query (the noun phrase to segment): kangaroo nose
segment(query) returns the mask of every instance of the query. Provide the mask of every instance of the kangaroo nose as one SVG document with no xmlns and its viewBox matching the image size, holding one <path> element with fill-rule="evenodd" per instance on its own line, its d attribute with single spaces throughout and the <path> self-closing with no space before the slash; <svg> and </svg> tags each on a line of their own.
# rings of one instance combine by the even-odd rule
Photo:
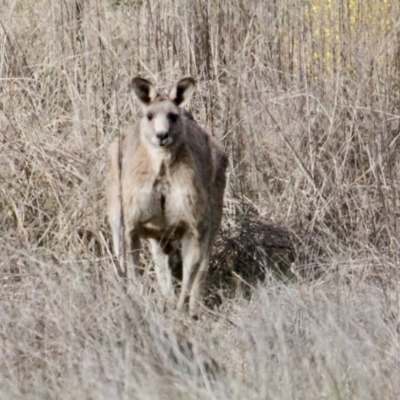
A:
<svg viewBox="0 0 400 400">
<path fill-rule="evenodd" d="M 162 141 L 168 138 L 168 132 L 164 132 L 162 133 L 157 133 L 156 136 L 158 139 Z"/>
</svg>

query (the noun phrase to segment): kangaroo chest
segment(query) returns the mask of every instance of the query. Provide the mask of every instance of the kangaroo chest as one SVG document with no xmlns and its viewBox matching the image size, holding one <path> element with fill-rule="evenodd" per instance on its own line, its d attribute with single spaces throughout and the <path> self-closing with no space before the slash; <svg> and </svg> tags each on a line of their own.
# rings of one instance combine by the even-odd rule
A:
<svg viewBox="0 0 400 400">
<path fill-rule="evenodd" d="M 137 191 L 134 195 L 132 203 L 136 222 L 144 227 L 158 229 L 162 230 L 181 225 L 182 221 L 186 221 L 193 218 L 193 211 L 194 199 L 197 197 L 191 188 L 193 187 L 192 182 L 186 182 L 191 176 L 182 168 L 169 169 L 164 162 L 161 162 L 159 169 L 151 174 L 143 175 Z"/>
</svg>

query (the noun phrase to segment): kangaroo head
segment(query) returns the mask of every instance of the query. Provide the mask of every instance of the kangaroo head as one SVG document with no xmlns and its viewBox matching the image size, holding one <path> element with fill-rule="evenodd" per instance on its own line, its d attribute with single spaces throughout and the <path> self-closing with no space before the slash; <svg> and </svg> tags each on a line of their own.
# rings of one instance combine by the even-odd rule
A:
<svg viewBox="0 0 400 400">
<path fill-rule="evenodd" d="M 185 132 L 182 120 L 183 113 L 180 108 L 187 104 L 193 92 L 196 82 L 192 77 L 187 77 L 182 79 L 173 87 L 168 96 L 159 94 L 152 83 L 145 79 L 136 76 L 132 81 L 134 92 L 143 106 L 143 116 L 140 123 L 140 129 L 142 137 L 154 146 L 164 148 L 171 148 L 181 143 L 185 136 Z"/>
</svg>

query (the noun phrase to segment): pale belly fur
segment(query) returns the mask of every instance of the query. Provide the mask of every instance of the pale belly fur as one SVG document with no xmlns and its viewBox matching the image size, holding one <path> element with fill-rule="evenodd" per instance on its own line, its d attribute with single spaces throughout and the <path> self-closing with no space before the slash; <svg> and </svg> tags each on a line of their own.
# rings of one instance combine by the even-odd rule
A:
<svg viewBox="0 0 400 400">
<path fill-rule="evenodd" d="M 183 186 L 163 181 L 149 181 L 144 183 L 140 187 L 131 197 L 129 203 L 130 213 L 127 209 L 128 218 L 134 227 L 140 227 L 158 230 L 169 230 L 182 225 L 182 221 L 185 221 L 185 225 L 191 225 L 190 222 L 195 223 L 192 213 L 190 213 L 189 198 L 188 190 Z"/>
</svg>

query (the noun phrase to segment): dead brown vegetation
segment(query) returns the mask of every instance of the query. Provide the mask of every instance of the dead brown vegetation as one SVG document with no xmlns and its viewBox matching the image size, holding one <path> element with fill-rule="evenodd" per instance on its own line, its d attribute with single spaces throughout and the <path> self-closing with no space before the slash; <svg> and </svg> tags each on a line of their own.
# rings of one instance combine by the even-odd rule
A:
<svg viewBox="0 0 400 400">
<path fill-rule="evenodd" d="M 400 155 L 399 104 L 399 5 L 395 1 L 334 2 L 333 8 L 299 0 L 234 2 L 226 0 L 204 1 L 37 1 L 15 0 L 0 3 L 0 283 L 0 398 L 141 398 L 264 398 L 395 399 L 399 398 L 398 336 L 399 318 L 398 305 Z M 213 285 L 207 318 L 195 323 L 163 306 L 151 272 L 144 274 L 144 292 L 128 298 L 116 282 L 103 191 L 106 146 L 139 114 L 127 83 L 138 73 L 169 88 L 180 76 L 194 75 L 200 84 L 189 109 L 204 128 L 222 142 L 230 160 L 223 226 L 210 272 Z M 232 290 L 230 270 L 241 287 Z M 258 278 L 246 275 L 253 268 Z"/>
</svg>

